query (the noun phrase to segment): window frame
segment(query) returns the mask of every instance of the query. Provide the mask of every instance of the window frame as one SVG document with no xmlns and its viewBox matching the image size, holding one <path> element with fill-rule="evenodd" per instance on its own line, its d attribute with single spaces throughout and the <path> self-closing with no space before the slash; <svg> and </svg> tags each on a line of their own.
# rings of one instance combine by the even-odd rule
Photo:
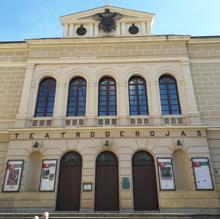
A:
<svg viewBox="0 0 220 219">
<path fill-rule="evenodd" d="M 36 101 L 34 117 L 36 118 L 39 117 L 53 117 L 55 101 L 56 97 L 57 81 L 52 77 L 46 77 L 41 80 L 38 86 L 37 98 Z M 42 113 L 43 115 L 41 116 L 37 115 L 41 113 L 40 111 L 39 113 L 39 105 L 40 101 L 39 101 L 42 97 L 40 93 L 41 91 L 41 87 L 46 87 L 45 95 L 44 98 L 45 100 L 43 101 L 44 105 L 44 111 Z M 50 98 L 49 94 L 52 88 L 54 88 L 53 99 L 53 104 L 52 111 L 51 115 L 47 115 L 51 113 L 50 112 L 48 113 L 49 99 Z M 47 79 L 50 83 L 54 82 L 54 85 L 50 85 L 50 87 L 44 85 L 44 86 L 41 84 L 45 82 L 46 84 Z"/>
<path fill-rule="evenodd" d="M 87 81 L 82 77 L 75 77 L 71 79 L 69 83 L 68 89 L 67 106 L 66 113 L 66 117 L 76 117 L 74 116 L 80 117 L 84 117 L 86 113 L 86 100 L 87 94 L 86 96 L 87 88 Z M 84 82 L 85 83 L 84 85 L 80 85 L 80 83 L 77 84 L 77 93 L 76 100 L 73 101 L 76 103 L 76 104 L 74 108 L 75 113 L 74 114 L 76 115 L 70 115 L 70 111 L 69 109 L 71 101 L 70 103 L 70 101 L 71 83 L 78 80 L 78 81 L 80 80 Z M 79 103 L 82 101 L 79 101 L 80 97 L 79 92 L 80 94 L 80 87 L 86 86 L 85 87 L 85 95 L 83 96 L 84 100 L 83 102 L 84 104 L 84 115 L 79 115 L 80 109 L 78 108 L 82 108 L 79 105 Z M 73 85 L 72 87 L 74 87 Z"/>
<path fill-rule="evenodd" d="M 165 75 L 161 75 L 158 81 L 159 83 L 160 102 L 161 108 L 161 112 L 163 116 L 170 115 L 181 115 L 182 113 L 179 96 L 178 87 L 176 79 L 172 76 L 168 74 L 163 74 Z M 165 100 L 161 98 L 162 95 L 166 96 L 167 102 L 167 104 L 163 104 L 162 101 Z M 172 104 L 172 100 L 174 100 L 174 99 L 171 98 L 172 95 L 175 95 L 175 100 L 177 103 L 176 104 Z M 175 94 L 170 94 L 171 89 L 172 90 L 175 90 Z M 176 87 L 174 88 L 169 88 L 169 85 L 173 85 Z M 162 84 L 161 80 L 165 78 L 166 79 L 165 83 L 163 82 Z M 161 90 L 165 90 L 165 94 L 161 94 Z M 161 89 L 161 85 L 165 85 L 165 88 L 163 89 Z M 173 81 L 172 83 L 168 82 L 168 78 Z M 175 110 L 173 109 L 174 105 L 175 106 L 179 109 Z M 165 106 L 167 107 L 167 110 L 163 110 L 164 105 Z M 178 111 L 178 113 L 173 113 L 173 111 Z M 166 111 L 169 113 L 164 113 L 164 111 Z"/>
<path fill-rule="evenodd" d="M 98 85 L 98 116 L 104 116 L 102 117 L 109 116 L 117 116 L 117 85 L 115 79 L 109 76 L 107 76 L 100 79 Z M 113 106 L 114 108 L 114 115 L 110 115 L 109 113 L 111 112 L 110 109 L 109 102 L 110 104 L 110 96 L 114 96 L 114 101 L 115 105 Z M 115 83 L 114 84 L 114 85 L 107 84 L 105 85 L 101 85 L 101 82 L 105 80 L 110 80 Z M 104 96 L 106 100 L 105 99 L 105 104 L 104 106 L 100 105 L 101 97 L 102 96 Z M 110 95 L 110 91 L 111 92 L 109 88 L 110 86 L 114 86 L 114 90 L 115 94 L 114 95 Z M 106 88 L 105 91 L 105 95 L 100 95 L 101 91 L 101 86 Z M 101 111 L 101 107 L 105 107 L 105 111 Z M 101 112 L 105 112 L 105 115 L 100 115 L 100 110 Z"/>
<path fill-rule="evenodd" d="M 130 78 L 128 82 L 128 86 L 129 104 L 129 115 L 132 116 L 148 116 L 149 114 L 149 107 L 148 103 L 147 86 L 146 81 L 143 77 L 139 76 L 134 76 Z M 137 83 L 134 84 L 135 88 L 136 95 L 131 95 L 130 82 L 135 79 L 137 82 L 137 79 L 142 81 L 142 83 L 141 84 Z M 132 114 L 131 108 L 131 96 L 135 96 L 137 98 L 136 103 L 137 101 L 137 105 L 135 106 L 136 110 L 134 111 L 138 113 L 136 114 Z M 141 109 L 142 105 L 140 105 L 140 97 L 143 96 L 145 97 L 144 101 L 146 102 L 146 109 L 143 111 L 146 111 L 146 114 L 141 114 Z M 144 85 L 144 94 L 140 94 L 139 84 L 140 85 Z"/>
</svg>

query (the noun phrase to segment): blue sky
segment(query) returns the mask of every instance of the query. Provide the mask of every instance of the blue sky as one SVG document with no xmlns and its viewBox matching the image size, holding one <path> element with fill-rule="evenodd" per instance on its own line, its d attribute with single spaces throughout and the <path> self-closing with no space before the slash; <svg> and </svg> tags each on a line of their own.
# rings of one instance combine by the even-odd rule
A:
<svg viewBox="0 0 220 219">
<path fill-rule="evenodd" d="M 105 4 L 106 0 L 0 0 L 1 4 L 0 11 L 0 41 L 15 41 L 34 38 L 61 37 L 62 33 L 59 17 L 64 15 L 102 6 Z M 215 35 L 220 35 L 220 0 L 111 0 L 112 5 L 127 8 L 144 11 L 151 12 L 156 14 L 154 26 L 154 34 L 181 34 L 198 36 Z"/>
</svg>

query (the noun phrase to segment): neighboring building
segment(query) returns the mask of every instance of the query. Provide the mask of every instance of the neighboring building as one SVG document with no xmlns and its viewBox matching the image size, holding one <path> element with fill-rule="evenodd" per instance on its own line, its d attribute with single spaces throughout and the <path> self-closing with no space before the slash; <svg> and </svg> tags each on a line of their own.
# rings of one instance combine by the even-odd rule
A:
<svg viewBox="0 0 220 219">
<path fill-rule="evenodd" d="M 0 42 L 0 177 L 2 188 L 1 198 L 14 197 L 14 207 L 23 210 L 29 208 L 41 208 L 52 210 L 106 210 L 140 210 L 211 209 L 219 209 L 220 186 L 220 37 L 197 37 L 174 35 L 152 35 L 153 14 L 120 8 L 107 5 L 103 7 L 61 17 L 64 33 L 63 38 L 32 39 L 21 42 Z"/>
</svg>

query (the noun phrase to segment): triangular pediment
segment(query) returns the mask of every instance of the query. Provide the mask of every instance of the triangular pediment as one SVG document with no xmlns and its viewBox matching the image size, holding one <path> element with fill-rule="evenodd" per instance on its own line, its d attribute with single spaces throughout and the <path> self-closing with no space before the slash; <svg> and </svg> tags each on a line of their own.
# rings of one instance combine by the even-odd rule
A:
<svg viewBox="0 0 220 219">
<path fill-rule="evenodd" d="M 143 19 L 153 19 L 154 15 L 153 13 L 143 12 L 135 10 L 122 8 L 109 5 L 106 5 L 101 7 L 93 9 L 71 14 L 67 15 L 61 17 L 61 21 L 62 23 L 65 22 L 81 20 L 81 21 L 84 19 L 92 19 L 93 15 L 95 14 L 104 12 L 105 9 L 108 8 L 113 12 L 121 13 L 124 18 Z"/>
<path fill-rule="evenodd" d="M 143 12 L 135 10 L 122 8 L 109 5 L 107 5 L 89 10 L 71 14 L 67 15 L 61 17 L 61 22 L 64 28 L 64 37 L 102 37 L 107 35 L 110 36 L 131 36 L 146 35 L 150 35 L 151 33 L 152 26 L 154 15 L 153 13 Z M 100 26 L 100 20 L 94 18 L 95 15 L 99 14 L 104 15 L 107 9 L 112 13 L 119 15 L 118 18 L 113 21 L 115 24 L 114 28 L 106 33 L 105 29 Z"/>
</svg>

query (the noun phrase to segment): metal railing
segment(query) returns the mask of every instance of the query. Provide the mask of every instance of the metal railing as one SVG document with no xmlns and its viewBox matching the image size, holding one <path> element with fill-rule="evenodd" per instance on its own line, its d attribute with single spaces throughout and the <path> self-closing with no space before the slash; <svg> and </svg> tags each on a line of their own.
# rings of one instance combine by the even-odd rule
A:
<svg viewBox="0 0 220 219">
<path fill-rule="evenodd" d="M 13 211 L 14 202 L 14 198 L 12 197 L 7 197 L 9 198 L 4 198 L 0 199 L 0 212 L 3 213 L 12 213 Z"/>
</svg>

